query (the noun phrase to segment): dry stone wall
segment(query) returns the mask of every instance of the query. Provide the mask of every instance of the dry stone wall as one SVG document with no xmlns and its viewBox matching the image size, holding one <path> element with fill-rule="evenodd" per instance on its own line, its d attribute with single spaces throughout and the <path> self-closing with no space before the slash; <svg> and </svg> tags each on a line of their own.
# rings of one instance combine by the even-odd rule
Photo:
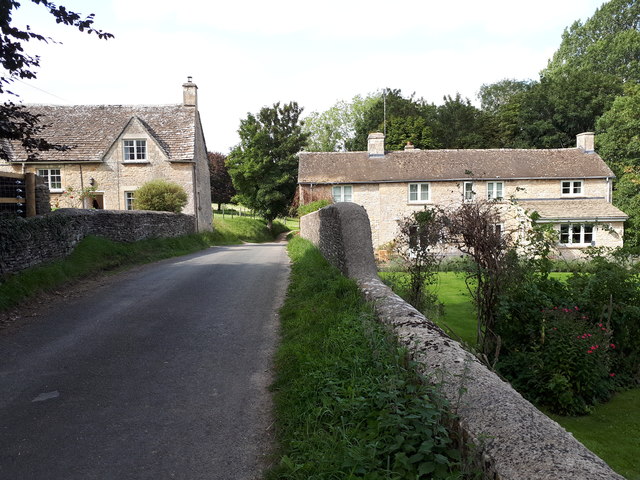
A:
<svg viewBox="0 0 640 480">
<path fill-rule="evenodd" d="M 158 237 L 174 237 L 194 233 L 196 230 L 194 217 L 190 215 L 147 211 L 123 211 L 60 209 L 48 214 L 29 218 L 0 218 L 0 274 L 11 273 L 68 255 L 85 236 L 92 235 L 101 236 L 117 242 L 129 242 Z"/>
<path fill-rule="evenodd" d="M 485 478 L 495 480 L 543 480 L 624 479 L 609 468 L 607 464 L 576 440 L 558 424 L 539 411 L 509 385 L 488 369 L 433 323 L 391 291 L 377 276 L 370 236 L 370 224 L 364 207 L 351 203 L 337 203 L 301 218 L 301 235 L 314 243 L 328 260 L 345 274 L 357 281 L 365 297 L 374 304 L 379 319 L 393 328 L 400 342 L 405 345 L 424 375 L 442 388 L 442 392 L 457 415 L 458 426 L 465 438 L 474 443 L 476 463 L 482 466 Z"/>
</svg>

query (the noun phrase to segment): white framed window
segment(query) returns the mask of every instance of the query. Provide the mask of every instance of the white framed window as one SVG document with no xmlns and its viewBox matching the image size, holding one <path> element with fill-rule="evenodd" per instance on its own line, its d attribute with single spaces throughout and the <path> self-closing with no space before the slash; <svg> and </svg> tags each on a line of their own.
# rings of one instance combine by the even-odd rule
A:
<svg viewBox="0 0 640 480">
<path fill-rule="evenodd" d="M 60 193 L 63 191 L 61 177 L 61 169 L 38 169 L 37 175 L 45 179 L 45 183 L 46 183 L 50 191 L 54 193 Z"/>
<path fill-rule="evenodd" d="M 135 194 L 135 192 L 131 191 L 125 191 L 124 194 L 125 209 L 128 210 L 134 210 Z"/>
<path fill-rule="evenodd" d="M 563 180 L 561 183 L 561 192 L 563 196 L 572 195 L 583 195 L 583 180 Z"/>
<path fill-rule="evenodd" d="M 496 223 L 498 224 L 492 224 L 490 227 L 491 232 L 497 236 L 503 236 L 504 232 L 504 224 L 500 223 Z"/>
<path fill-rule="evenodd" d="M 463 197 L 465 202 L 473 202 L 475 198 L 475 192 L 473 188 L 473 182 L 469 181 L 463 183 Z"/>
<path fill-rule="evenodd" d="M 353 197 L 353 187 L 350 185 L 337 185 L 332 187 L 332 191 L 333 201 L 337 203 L 338 202 L 351 202 Z"/>
<path fill-rule="evenodd" d="M 504 197 L 504 185 L 501 181 L 499 182 L 487 182 L 487 200 L 502 200 Z"/>
<path fill-rule="evenodd" d="M 123 140 L 124 154 L 124 161 L 127 162 L 143 161 L 147 160 L 146 144 L 146 140 Z"/>
<path fill-rule="evenodd" d="M 593 245 L 595 240 L 595 230 L 593 225 L 581 224 L 560 224 L 560 244 L 571 245 Z"/>
<path fill-rule="evenodd" d="M 410 183 L 408 187 L 408 203 L 424 203 L 430 201 L 430 187 L 429 183 Z"/>
</svg>

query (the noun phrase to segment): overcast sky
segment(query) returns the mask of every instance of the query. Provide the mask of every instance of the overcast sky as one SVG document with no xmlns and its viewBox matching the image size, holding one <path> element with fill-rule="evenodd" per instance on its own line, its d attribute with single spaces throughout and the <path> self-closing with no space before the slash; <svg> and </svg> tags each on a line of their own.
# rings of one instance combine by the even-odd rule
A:
<svg viewBox="0 0 640 480">
<path fill-rule="evenodd" d="M 33 30 L 50 36 L 63 44 L 29 44 L 26 51 L 42 55 L 37 80 L 11 86 L 25 103 L 82 104 L 173 104 L 182 102 L 182 85 L 190 75 L 198 86 L 199 104 L 208 150 L 226 153 L 238 142 L 237 132 L 241 118 L 275 102 L 297 101 L 307 113 L 329 109 L 337 100 L 349 100 L 355 95 L 372 93 L 390 86 L 441 105 L 443 95 L 459 93 L 475 101 L 479 86 L 506 78 L 535 79 L 559 45 L 563 29 L 579 19 L 587 20 L 604 0 L 448 0 L 366 0 L 326 0 L 313 2 L 301 0 L 236 0 L 221 2 L 210 0 L 164 1 L 160 0 L 58 0 L 71 11 L 96 14 L 96 26 L 115 35 L 115 39 L 104 41 L 56 24 L 44 8 L 25 0 L 14 17 L 14 26 L 30 25 Z"/>
</svg>

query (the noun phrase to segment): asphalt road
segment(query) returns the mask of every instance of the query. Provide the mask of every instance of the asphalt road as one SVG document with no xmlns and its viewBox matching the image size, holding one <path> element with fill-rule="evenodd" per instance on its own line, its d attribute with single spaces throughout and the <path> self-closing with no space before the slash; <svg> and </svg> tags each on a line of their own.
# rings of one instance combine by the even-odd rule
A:
<svg viewBox="0 0 640 480">
<path fill-rule="evenodd" d="M 289 270 L 284 242 L 212 248 L 203 252 L 160 262 L 109 279 L 83 295 L 46 305 L 46 314 L 13 333 L 0 337 L 0 479 L 222 479 L 229 480 L 258 478 L 273 441 L 268 386 L 271 380 L 271 361 L 277 338 L 277 311 L 284 297 Z"/>
</svg>

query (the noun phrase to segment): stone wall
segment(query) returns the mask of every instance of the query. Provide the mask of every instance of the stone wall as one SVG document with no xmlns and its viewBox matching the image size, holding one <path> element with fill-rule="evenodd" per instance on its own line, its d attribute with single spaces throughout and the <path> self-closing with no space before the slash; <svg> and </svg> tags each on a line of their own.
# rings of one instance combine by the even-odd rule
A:
<svg viewBox="0 0 640 480">
<path fill-rule="evenodd" d="M 377 276 L 370 236 L 370 223 L 364 208 L 352 203 L 341 203 L 328 206 L 301 218 L 301 235 L 316 244 L 325 257 L 346 275 L 356 280 L 365 296 L 375 307 L 380 320 L 393 328 L 400 342 L 405 345 L 423 374 L 433 382 L 441 386 L 443 394 L 458 417 L 458 426 L 464 437 L 476 445 L 476 461 L 483 468 L 484 478 L 495 480 L 542 480 L 623 479 L 558 424 L 539 411 L 509 385 L 488 369 L 433 323 L 391 291 Z"/>
<path fill-rule="evenodd" d="M 50 194 L 48 186 L 44 182 L 44 180 L 40 177 L 36 176 L 36 185 L 35 189 L 36 203 L 36 215 L 43 215 L 47 213 L 51 212 L 50 198 Z"/>
<path fill-rule="evenodd" d="M 27 218 L 0 218 L 0 274 L 11 273 L 68 255 L 85 236 L 92 235 L 101 236 L 117 242 L 129 242 L 158 237 L 174 237 L 194 233 L 196 229 L 194 216 L 163 212 L 60 209 L 46 215 Z"/>
</svg>

